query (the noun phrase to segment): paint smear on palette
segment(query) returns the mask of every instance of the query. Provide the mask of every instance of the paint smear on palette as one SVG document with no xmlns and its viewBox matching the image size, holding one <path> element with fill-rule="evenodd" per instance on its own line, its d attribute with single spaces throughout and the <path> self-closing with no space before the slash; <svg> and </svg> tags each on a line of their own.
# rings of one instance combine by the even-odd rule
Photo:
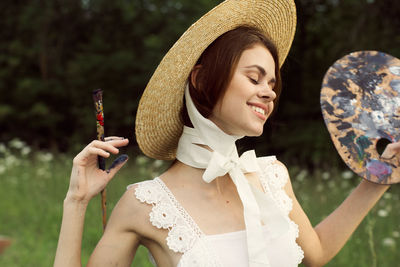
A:
<svg viewBox="0 0 400 267">
<path fill-rule="evenodd" d="M 400 93 L 400 79 L 398 80 L 393 80 L 390 82 L 390 86 L 396 91 L 399 93 Z"/>
<path fill-rule="evenodd" d="M 384 53 L 376 51 L 360 51 L 348 55 L 335 62 L 325 75 L 322 86 L 321 95 L 321 108 L 325 123 L 338 152 L 346 164 L 355 172 L 362 177 L 376 183 L 389 184 L 400 182 L 400 158 L 395 158 L 388 160 L 381 159 L 376 149 L 377 141 L 384 138 L 393 142 L 400 141 L 400 60 Z"/>
<path fill-rule="evenodd" d="M 384 182 L 386 182 L 386 179 L 392 174 L 392 170 L 391 166 L 384 162 L 374 159 L 367 162 L 366 167 L 369 172 L 370 173 L 375 176 L 378 177 L 379 181 Z"/>
<path fill-rule="evenodd" d="M 395 75 L 398 76 L 400 76 L 400 66 L 392 66 L 390 67 L 389 68 L 390 72 Z"/>
</svg>

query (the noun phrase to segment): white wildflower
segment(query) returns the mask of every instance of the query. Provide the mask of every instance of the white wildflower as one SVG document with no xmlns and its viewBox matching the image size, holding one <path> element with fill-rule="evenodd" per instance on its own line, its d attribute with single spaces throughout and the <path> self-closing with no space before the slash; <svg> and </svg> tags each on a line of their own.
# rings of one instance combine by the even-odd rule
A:
<svg viewBox="0 0 400 267">
<path fill-rule="evenodd" d="M 4 153 L 4 155 L 7 151 L 7 149 L 5 145 L 3 144 L 5 143 L 0 143 L 0 153 Z"/>
<path fill-rule="evenodd" d="M 156 168 L 158 168 L 162 166 L 163 165 L 163 161 L 161 160 L 156 160 L 153 162 L 153 166 Z"/>
<path fill-rule="evenodd" d="M 343 179 L 349 179 L 353 178 L 353 172 L 348 170 L 347 170 L 343 172 L 342 173 L 341 175 Z"/>
<path fill-rule="evenodd" d="M 327 180 L 330 178 L 330 173 L 328 172 L 323 172 L 322 175 L 322 179 Z"/>
<path fill-rule="evenodd" d="M 19 161 L 14 155 L 9 155 L 5 157 L 5 165 L 9 167 L 13 166 L 18 165 Z"/>
<path fill-rule="evenodd" d="M 328 187 L 332 189 L 332 188 L 336 187 L 336 184 L 334 180 L 330 180 L 329 182 L 328 180 Z"/>
<path fill-rule="evenodd" d="M 143 156 L 137 156 L 136 161 L 137 164 L 140 165 L 146 165 L 144 164 L 148 163 L 149 159 L 147 157 Z"/>
<path fill-rule="evenodd" d="M 317 192 L 322 192 L 324 189 L 324 187 L 322 183 L 318 183 L 320 184 L 317 184 L 316 189 Z"/>
<path fill-rule="evenodd" d="M 25 143 L 17 138 L 12 139 L 9 143 L 9 147 L 17 149 L 22 149 L 25 145 Z"/>
<path fill-rule="evenodd" d="M 49 161 L 53 160 L 53 155 L 51 153 L 47 152 L 46 153 L 42 153 L 38 154 L 38 159 L 43 162 L 51 162 Z"/>
<path fill-rule="evenodd" d="M 383 217 L 387 217 L 389 213 L 387 210 L 381 209 L 379 210 L 378 210 L 377 214 L 379 215 L 377 216 Z"/>
<path fill-rule="evenodd" d="M 384 199 L 392 199 L 392 193 L 388 192 L 386 192 L 383 196 Z"/>
<path fill-rule="evenodd" d="M 350 184 L 348 180 L 343 180 L 341 183 L 341 188 L 346 189 L 344 188 L 348 188 L 350 185 Z"/>
<path fill-rule="evenodd" d="M 396 242 L 393 238 L 389 237 L 387 237 L 382 240 L 382 245 L 386 247 L 390 247 L 393 248 L 396 246 Z"/>
<path fill-rule="evenodd" d="M 26 146 L 22 148 L 21 151 L 21 155 L 25 156 L 29 154 L 31 152 L 31 148 L 27 146 Z"/>
<path fill-rule="evenodd" d="M 300 182 L 304 181 L 306 176 L 308 175 L 308 174 L 307 170 L 301 170 L 296 176 L 296 180 Z"/>
<path fill-rule="evenodd" d="M 398 231 L 393 231 L 392 234 L 393 237 L 398 238 L 400 237 L 400 232 Z"/>
<path fill-rule="evenodd" d="M 0 165 L 0 174 L 2 174 L 6 171 L 6 167 L 4 165 Z"/>
<path fill-rule="evenodd" d="M 43 168 L 37 168 L 36 170 L 36 174 L 39 176 L 46 176 L 48 172 L 47 169 Z"/>
</svg>

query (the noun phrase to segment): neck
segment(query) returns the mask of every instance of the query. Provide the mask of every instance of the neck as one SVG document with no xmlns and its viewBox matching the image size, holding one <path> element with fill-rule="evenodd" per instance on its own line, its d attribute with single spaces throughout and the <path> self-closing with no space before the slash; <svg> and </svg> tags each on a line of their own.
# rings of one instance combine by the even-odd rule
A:
<svg viewBox="0 0 400 267">
<path fill-rule="evenodd" d="M 176 179 L 180 181 L 179 184 L 186 185 L 190 184 L 198 189 L 207 191 L 207 194 L 212 195 L 223 195 L 232 189 L 237 189 L 228 174 L 215 178 L 211 183 L 207 183 L 202 179 L 205 169 L 196 168 L 188 165 L 178 160 L 177 159 L 168 171 L 168 173 Z"/>
</svg>

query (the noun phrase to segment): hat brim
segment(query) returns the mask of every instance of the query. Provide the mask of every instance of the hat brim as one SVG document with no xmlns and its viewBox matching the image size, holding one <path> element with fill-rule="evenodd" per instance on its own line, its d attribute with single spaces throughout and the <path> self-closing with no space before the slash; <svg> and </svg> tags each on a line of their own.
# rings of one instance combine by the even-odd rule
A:
<svg viewBox="0 0 400 267">
<path fill-rule="evenodd" d="M 141 98 L 137 112 L 135 129 L 137 141 L 141 150 L 148 156 L 156 159 L 169 160 L 175 159 L 177 144 L 182 133 L 183 125 L 180 117 L 180 113 L 183 102 L 184 88 L 191 70 L 204 50 L 216 39 L 223 34 L 242 25 L 254 26 L 263 32 L 277 47 L 281 67 L 288 53 L 294 37 L 296 25 L 296 9 L 293 0 L 227 0 L 215 7 L 192 25 L 186 31 L 166 54 L 152 76 Z"/>
</svg>

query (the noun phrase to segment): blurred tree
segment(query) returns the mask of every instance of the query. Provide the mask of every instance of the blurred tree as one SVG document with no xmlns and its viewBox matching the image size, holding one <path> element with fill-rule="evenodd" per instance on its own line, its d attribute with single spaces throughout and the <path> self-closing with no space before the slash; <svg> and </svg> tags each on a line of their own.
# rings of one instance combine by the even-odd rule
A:
<svg viewBox="0 0 400 267">
<path fill-rule="evenodd" d="M 90 92 L 98 87 L 104 89 L 104 102 L 107 133 L 131 136 L 133 132 L 134 118 L 139 97 L 152 73 L 164 54 L 185 29 L 206 11 L 221 1 L 198 1 L 194 6 L 190 1 L 180 0 L 167 1 L 155 0 L 117 1 L 95 0 L 50 0 L 16 1 L 7 0 L 0 3 L 0 13 L 2 17 L 0 33 L 0 61 L 1 65 L 0 76 L 0 137 L 2 141 L 17 136 L 38 147 L 52 147 L 65 150 L 76 144 L 80 145 L 95 137 L 94 111 Z"/>
<path fill-rule="evenodd" d="M 134 119 L 139 98 L 154 70 L 163 56 L 182 33 L 203 14 L 222 1 L 218 0 L 114 0 L 5 0 L 0 2 L 0 125 L 0 140 L 7 140 L 17 136 L 35 146 L 65 150 L 78 147 L 95 137 L 95 122 L 91 91 L 101 87 L 104 91 L 106 134 L 111 135 L 115 134 L 130 137 L 134 134 Z M 296 0 L 298 12 L 298 26 L 293 47 L 283 68 L 284 86 L 278 110 L 273 123 L 266 125 L 266 135 L 256 139 L 251 138 L 241 142 L 244 147 L 255 146 L 260 154 L 280 154 L 284 160 L 299 163 L 308 163 L 310 167 L 322 166 L 326 163 L 339 162 L 338 158 L 332 159 L 333 147 L 322 120 L 319 102 L 319 93 L 323 75 L 335 60 L 353 51 L 370 49 L 382 51 L 400 57 L 400 1 L 386 0 Z"/>
</svg>

